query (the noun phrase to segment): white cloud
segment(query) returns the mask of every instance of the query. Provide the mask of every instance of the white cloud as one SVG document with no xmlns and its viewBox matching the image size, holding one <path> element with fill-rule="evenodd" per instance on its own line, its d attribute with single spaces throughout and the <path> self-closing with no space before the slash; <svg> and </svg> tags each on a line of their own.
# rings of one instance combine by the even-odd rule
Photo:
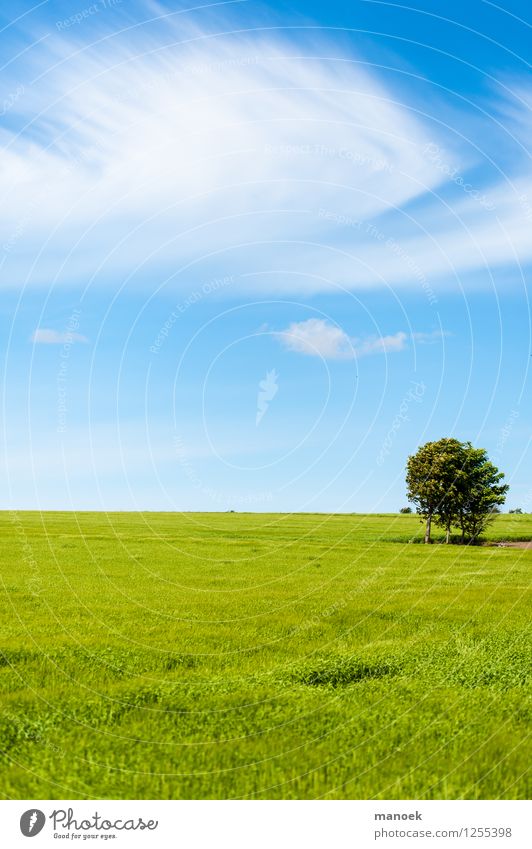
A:
<svg viewBox="0 0 532 849">
<path fill-rule="evenodd" d="M 116 34 L 93 45 L 84 44 L 82 27 L 50 37 L 32 51 L 28 66 L 29 84 L 10 110 L 10 128 L 1 132 L 0 189 L 11 201 L 0 210 L 0 241 L 5 279 L 23 283 L 72 283 L 103 267 L 102 279 L 125 281 L 138 270 L 144 286 L 169 278 L 190 285 L 190 275 L 229 270 L 246 290 L 324 290 L 339 284 L 349 289 L 386 285 L 419 288 L 420 279 L 454 281 L 460 274 L 489 268 L 532 259 L 529 218 L 519 197 L 532 198 L 532 180 L 527 170 L 514 174 L 515 193 L 502 176 L 487 188 L 475 181 L 466 192 L 422 151 L 435 146 L 465 175 L 476 164 L 452 140 L 460 136 L 423 116 L 414 103 L 402 102 L 369 67 L 340 55 L 336 44 L 294 43 L 278 36 L 232 34 L 212 36 L 184 24 L 181 17 L 177 26 L 170 19 L 148 45 Z M 485 210 L 471 192 L 487 192 L 495 211 Z M 273 276 L 258 278 L 256 271 L 271 267 Z M 340 223 L 346 218 L 361 225 Z"/>
<path fill-rule="evenodd" d="M 79 333 L 68 331 L 61 332 L 53 329 L 44 328 L 40 328 L 35 330 L 31 337 L 31 341 L 35 344 L 62 345 L 67 344 L 71 344 L 75 342 L 82 343 L 87 343 L 88 339 Z"/>
<path fill-rule="evenodd" d="M 406 333 L 400 331 L 394 334 L 380 337 L 375 337 L 359 341 L 356 349 L 359 356 L 367 354 L 380 353 L 391 353 L 401 351 L 405 349 L 408 338 Z"/>
<path fill-rule="evenodd" d="M 275 334 L 276 336 L 287 349 L 310 356 L 317 356 L 327 359 L 352 359 L 356 357 L 373 354 L 398 352 L 405 349 L 408 338 L 407 334 L 401 331 L 393 335 L 369 337 L 362 339 L 351 337 L 341 328 L 323 319 L 312 318 L 304 321 L 291 323 L 288 328 Z"/>
<path fill-rule="evenodd" d="M 40 61 L 28 70 L 37 80 L 14 105 L 11 117 L 31 124 L 31 133 L 4 130 L 0 155 L 0 189 L 11 194 L 9 209 L 0 210 L 0 244 L 4 245 L 6 279 L 11 264 L 17 278 L 31 269 L 33 281 L 80 278 L 103 262 L 107 271 L 128 272 L 148 257 L 151 264 L 170 268 L 248 243 L 231 262 L 247 271 L 258 266 L 257 256 L 271 251 L 271 240 L 319 239 L 324 227 L 317 215 L 317 207 L 348 208 L 367 219 L 405 204 L 441 182 L 442 177 L 418 151 L 433 139 L 415 112 L 400 105 L 376 76 L 355 62 L 320 59 L 324 45 L 306 45 L 307 57 L 297 57 L 302 48 L 278 37 L 231 35 L 208 39 L 201 31 L 184 28 L 182 21 L 175 33 L 180 43 L 163 51 L 142 51 L 116 38 L 93 48 L 75 42 L 80 32 L 51 36 L 35 52 Z"/>
<path fill-rule="evenodd" d="M 312 356 L 318 356 L 328 359 L 349 359 L 355 356 L 352 341 L 342 329 L 322 319 L 312 318 L 304 321 L 291 323 L 288 328 L 275 334 L 287 349 Z"/>
</svg>

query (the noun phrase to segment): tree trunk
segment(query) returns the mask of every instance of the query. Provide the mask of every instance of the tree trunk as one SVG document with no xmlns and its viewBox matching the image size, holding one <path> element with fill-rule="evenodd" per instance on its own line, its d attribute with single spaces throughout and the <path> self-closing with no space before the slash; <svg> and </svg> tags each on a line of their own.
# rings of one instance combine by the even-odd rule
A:
<svg viewBox="0 0 532 849">
<path fill-rule="evenodd" d="M 431 530 L 431 522 L 432 516 L 430 513 L 427 517 L 425 536 L 424 540 L 425 544 L 426 544 L 430 543 L 431 539 L 430 540 Z"/>
<path fill-rule="evenodd" d="M 465 540 L 465 531 L 464 526 L 463 515 L 461 512 L 460 516 L 461 536 L 461 544 L 464 544 Z"/>
<path fill-rule="evenodd" d="M 451 528 L 447 527 L 446 532 L 446 544 L 449 544 L 450 538 L 450 529 Z"/>
</svg>

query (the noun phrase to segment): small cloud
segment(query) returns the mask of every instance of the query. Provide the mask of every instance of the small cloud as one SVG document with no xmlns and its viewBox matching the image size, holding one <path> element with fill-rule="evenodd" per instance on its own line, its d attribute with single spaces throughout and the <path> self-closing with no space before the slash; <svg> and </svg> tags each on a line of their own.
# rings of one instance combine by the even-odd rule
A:
<svg viewBox="0 0 532 849">
<path fill-rule="evenodd" d="M 82 343 L 87 343 L 89 340 L 84 336 L 78 333 L 70 331 L 61 332 L 51 329 L 43 328 L 39 328 L 31 335 L 31 341 L 35 344 L 41 344 L 58 345 L 71 344 L 75 342 Z"/>
<path fill-rule="evenodd" d="M 287 349 L 311 356 L 319 356 L 325 359 L 352 359 L 356 357 L 381 353 L 390 353 L 404 350 L 409 336 L 401 331 L 392 335 L 360 339 L 350 336 L 341 328 L 322 319 L 309 319 L 305 321 L 291 323 L 288 328 L 275 334 Z"/>
<path fill-rule="evenodd" d="M 377 353 L 387 353 L 398 352 L 404 350 L 408 339 L 408 335 L 404 331 L 400 331 L 395 334 L 386 336 L 376 337 L 371 337 L 365 340 L 352 340 L 357 343 L 356 348 L 356 354 L 359 356 Z"/>
<path fill-rule="evenodd" d="M 301 322 L 293 322 L 286 329 L 275 334 L 287 349 L 311 356 L 317 356 L 327 359 L 352 359 L 355 355 L 351 339 L 341 328 L 321 319 L 312 318 Z"/>
</svg>

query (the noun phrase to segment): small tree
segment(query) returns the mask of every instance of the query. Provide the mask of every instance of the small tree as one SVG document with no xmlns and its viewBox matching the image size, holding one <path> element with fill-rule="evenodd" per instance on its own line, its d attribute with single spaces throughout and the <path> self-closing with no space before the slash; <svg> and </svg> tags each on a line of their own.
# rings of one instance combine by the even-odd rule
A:
<svg viewBox="0 0 532 849">
<path fill-rule="evenodd" d="M 445 438 L 434 442 L 430 442 L 420 447 L 415 455 L 409 457 L 407 464 L 407 498 L 416 505 L 417 511 L 426 521 L 424 543 L 430 543 L 432 521 L 436 520 L 446 528 L 448 542 L 449 541 L 450 529 L 456 518 L 457 475 L 463 461 L 463 445 L 457 439 Z"/>
<path fill-rule="evenodd" d="M 489 460 L 485 449 L 475 449 L 470 442 L 462 443 L 455 439 L 442 439 L 422 445 L 416 453 L 408 459 L 407 468 L 408 498 L 416 505 L 418 513 L 426 519 L 425 544 L 430 542 L 432 521 L 446 528 L 446 543 L 450 541 L 451 528 L 458 525 L 461 529 L 463 543 L 468 538 L 475 542 L 499 510 L 499 505 L 503 504 L 509 487 L 501 483 L 504 476 Z"/>
<path fill-rule="evenodd" d="M 402 507 L 399 512 L 402 514 L 410 514 L 413 512 L 411 507 L 407 506 L 403 507 Z"/>
</svg>

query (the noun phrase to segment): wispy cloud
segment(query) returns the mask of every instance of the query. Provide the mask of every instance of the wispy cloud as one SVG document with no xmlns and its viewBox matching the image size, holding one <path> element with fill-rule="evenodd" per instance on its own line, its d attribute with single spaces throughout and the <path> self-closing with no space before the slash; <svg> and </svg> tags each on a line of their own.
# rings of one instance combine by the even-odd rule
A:
<svg viewBox="0 0 532 849">
<path fill-rule="evenodd" d="M 391 353 L 401 351 L 405 349 L 408 337 L 406 333 L 400 331 L 392 335 L 371 337 L 365 340 L 359 340 L 356 350 L 358 356 L 377 353 Z"/>
<path fill-rule="evenodd" d="M 437 329 L 430 332 L 415 332 L 411 334 L 411 338 L 416 342 L 420 344 L 435 344 L 442 341 L 442 339 L 451 336 L 450 332 L 443 330 Z"/>
<path fill-rule="evenodd" d="M 353 359 L 360 356 L 397 352 L 404 350 L 409 336 L 401 331 L 392 335 L 367 337 L 363 339 L 349 336 L 342 328 L 323 319 L 312 318 L 304 321 L 291 323 L 286 329 L 275 334 L 284 346 L 289 350 L 311 356 L 317 356 L 326 359 Z"/>
<path fill-rule="evenodd" d="M 422 110 L 390 90 L 376 72 L 323 42 L 296 43 L 283 36 L 231 34 L 213 36 L 180 20 L 167 19 L 143 46 L 143 34 L 119 36 L 83 43 L 83 27 L 52 35 L 32 52 L 27 68 L 29 83 L 10 109 L 10 126 L 3 131 L 0 158 L 0 190 L 12 200 L 0 213 L 0 242 L 5 280 L 74 283 L 103 268 L 102 281 L 149 268 L 142 280 L 153 280 L 153 269 L 179 284 L 179 269 L 229 266 L 246 290 L 323 290 L 338 284 L 350 289 L 389 285 L 419 287 L 419 275 L 448 282 L 463 274 L 498 265 L 532 260 L 532 241 L 521 198 L 532 198 L 532 178 L 522 159 L 515 158 L 512 193 L 501 174 L 467 176 L 479 163 L 455 141 L 461 135 L 423 116 Z M 267 264 L 272 276 L 258 280 L 252 271 Z M 475 198 L 485 192 L 495 209 L 485 210 Z M 436 165 L 423 151 L 436 148 L 442 152 Z M 347 218 L 361 223 L 357 228 L 339 223 Z M 319 216 L 320 208 L 333 211 L 329 220 Z M 457 168 L 462 182 L 448 176 Z"/>
<path fill-rule="evenodd" d="M 314 47 L 307 58 L 297 58 L 296 45 L 285 39 L 228 35 L 214 39 L 180 21 L 179 29 L 168 31 L 179 43 L 163 52 L 135 50 L 117 38 L 94 47 L 76 42 L 79 32 L 50 38 L 38 49 L 32 71 L 37 80 L 13 106 L 12 118 L 31 125 L 31 134 L 5 131 L 0 160 L 0 188 L 11 193 L 10 208 L 0 212 L 0 242 L 5 245 L 5 272 L 11 262 L 20 272 L 31 268 L 36 249 L 50 239 L 33 272 L 33 280 L 48 280 L 59 272 L 71 281 L 103 262 L 107 271 L 130 269 L 151 255 L 151 264 L 175 266 L 176 254 L 183 261 L 240 246 L 231 263 L 246 268 L 247 259 L 272 250 L 271 241 L 317 238 L 324 224 L 304 210 L 313 210 L 319 191 L 320 204 L 334 209 L 355 206 L 366 219 L 406 204 L 441 182 L 442 176 L 418 152 L 433 139 L 415 113 L 397 103 L 377 76 L 353 62 L 319 59 L 323 46 Z M 76 60 L 57 63 L 57 55 L 64 55 L 66 38 Z"/>
<path fill-rule="evenodd" d="M 89 340 L 84 336 L 78 333 L 69 331 L 59 331 L 47 328 L 39 328 L 34 331 L 31 337 L 31 341 L 35 344 L 58 345 L 62 345 L 76 343 L 87 343 Z"/>
</svg>

